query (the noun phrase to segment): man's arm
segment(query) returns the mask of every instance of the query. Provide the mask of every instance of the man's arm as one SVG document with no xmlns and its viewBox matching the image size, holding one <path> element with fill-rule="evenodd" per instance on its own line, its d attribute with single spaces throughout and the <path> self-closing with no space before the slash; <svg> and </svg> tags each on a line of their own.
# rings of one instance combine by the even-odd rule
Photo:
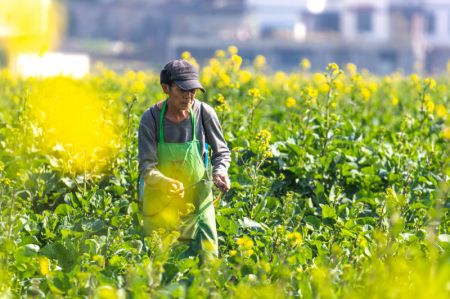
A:
<svg viewBox="0 0 450 299">
<path fill-rule="evenodd" d="M 223 135 L 221 126 L 216 113 L 212 107 L 204 103 L 202 103 L 203 112 L 202 117 L 204 117 L 203 122 L 206 140 L 211 147 L 212 151 L 212 156 L 211 161 L 213 168 L 213 178 L 216 186 L 225 192 L 229 190 L 230 184 L 227 174 L 231 159 L 231 155 Z"/>
</svg>

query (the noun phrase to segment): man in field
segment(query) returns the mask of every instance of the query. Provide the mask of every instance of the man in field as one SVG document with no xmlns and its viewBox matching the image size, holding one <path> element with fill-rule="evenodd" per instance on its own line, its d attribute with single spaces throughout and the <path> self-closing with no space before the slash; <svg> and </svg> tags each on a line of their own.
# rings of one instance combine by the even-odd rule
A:
<svg viewBox="0 0 450 299">
<path fill-rule="evenodd" d="M 179 241 L 188 245 L 187 255 L 205 254 L 218 256 L 218 247 L 213 198 L 211 190 L 213 182 L 223 192 L 228 192 L 230 185 L 227 173 L 230 161 L 230 152 L 224 139 L 220 123 L 213 107 L 194 98 L 197 90 L 205 91 L 198 79 L 197 69 L 186 60 L 174 60 L 166 64 L 160 74 L 160 83 L 167 98 L 150 107 L 143 115 L 140 123 L 138 147 L 139 151 L 139 168 L 144 218 L 144 228 L 147 235 L 160 228 L 180 231 Z M 208 145 L 212 149 L 211 164 L 208 160 Z M 210 167 L 212 163 L 212 174 Z"/>
</svg>

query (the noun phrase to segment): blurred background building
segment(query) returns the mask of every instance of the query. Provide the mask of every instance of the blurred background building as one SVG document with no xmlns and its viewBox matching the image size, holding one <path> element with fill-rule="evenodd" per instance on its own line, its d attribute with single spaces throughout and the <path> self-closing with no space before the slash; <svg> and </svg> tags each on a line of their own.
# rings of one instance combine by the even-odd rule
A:
<svg viewBox="0 0 450 299">
<path fill-rule="evenodd" d="M 103 61 L 114 70 L 131 69 L 159 68 L 168 60 L 179 57 L 186 49 L 202 64 L 219 49 L 224 49 L 231 45 L 237 45 L 240 54 L 248 64 L 258 54 L 264 55 L 271 70 L 292 70 L 297 68 L 300 61 L 305 57 L 311 61 L 313 69 L 322 69 L 331 61 L 342 65 L 350 62 L 379 74 L 386 74 L 394 71 L 435 73 L 443 71 L 450 57 L 450 0 L 234 0 L 66 0 L 68 21 L 66 36 L 60 47 L 61 51 L 89 53 L 92 62 Z"/>
</svg>

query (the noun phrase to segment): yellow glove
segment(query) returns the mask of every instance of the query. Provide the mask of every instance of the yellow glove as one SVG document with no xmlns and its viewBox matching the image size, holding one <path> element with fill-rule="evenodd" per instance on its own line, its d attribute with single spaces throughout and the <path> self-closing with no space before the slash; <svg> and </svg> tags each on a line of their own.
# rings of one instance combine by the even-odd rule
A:
<svg viewBox="0 0 450 299">
<path fill-rule="evenodd" d="M 183 183 L 177 180 L 164 176 L 160 171 L 154 168 L 148 171 L 144 178 L 145 182 L 148 186 L 152 188 L 156 188 L 166 192 L 170 197 L 175 198 L 184 198 L 184 187 Z"/>
</svg>

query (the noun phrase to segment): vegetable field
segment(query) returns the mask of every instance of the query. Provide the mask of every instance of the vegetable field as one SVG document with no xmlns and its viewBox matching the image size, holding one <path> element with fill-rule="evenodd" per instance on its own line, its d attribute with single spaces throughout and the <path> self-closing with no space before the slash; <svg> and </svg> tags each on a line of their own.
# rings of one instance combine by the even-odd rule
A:
<svg viewBox="0 0 450 299">
<path fill-rule="evenodd" d="M 155 102 L 164 99 L 157 73 L 130 71 L 120 75 L 100 65 L 92 75 L 82 80 L 61 77 L 44 79 L 20 79 L 2 71 L 0 78 L 0 298 L 32 297 L 39 298 L 408 298 L 450 298 L 450 194 L 450 84 L 447 73 L 431 78 L 396 73 L 383 77 L 375 76 L 351 64 L 339 66 L 332 63 L 320 73 L 311 72 L 309 62 L 304 59 L 293 73 L 270 72 L 262 55 L 245 64 L 234 46 L 219 52 L 208 63 L 201 66 L 200 79 L 207 91 L 198 98 L 215 107 L 232 154 L 230 171 L 231 190 L 223 196 L 216 211 L 220 254 L 218 259 L 199 265 L 198 259 L 177 259 L 176 232 L 163 232 L 144 238 L 138 197 L 137 130 L 142 113 Z M 188 52 L 182 56 L 196 63 Z"/>
</svg>

